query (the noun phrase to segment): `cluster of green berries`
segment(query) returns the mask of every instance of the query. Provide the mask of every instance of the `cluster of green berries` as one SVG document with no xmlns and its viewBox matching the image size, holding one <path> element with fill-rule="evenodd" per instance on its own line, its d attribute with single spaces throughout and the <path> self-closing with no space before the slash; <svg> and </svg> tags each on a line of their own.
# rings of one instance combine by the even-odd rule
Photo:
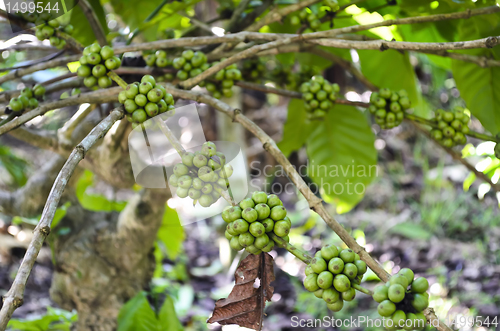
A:
<svg viewBox="0 0 500 331">
<path fill-rule="evenodd" d="M 70 91 L 66 91 L 61 94 L 60 99 L 66 99 L 70 97 L 70 96 L 74 96 L 80 94 L 81 92 L 80 88 L 74 88 Z"/>
<path fill-rule="evenodd" d="M 120 92 L 118 96 L 118 101 L 123 104 L 126 111 L 128 113 L 127 118 L 132 125 L 134 127 L 152 117 L 169 111 L 172 116 L 175 112 L 173 95 L 167 93 L 164 86 L 157 84 L 153 76 L 149 75 L 142 76 L 141 83 L 137 82 L 129 84 L 125 90 Z"/>
<path fill-rule="evenodd" d="M 426 320 L 422 311 L 428 307 L 428 300 L 429 296 L 427 292 L 429 284 L 426 278 L 422 277 L 414 278 L 414 274 L 412 270 L 407 268 L 403 268 L 386 283 L 375 288 L 373 294 L 373 299 L 379 303 L 377 310 L 380 315 L 389 319 L 385 323 L 387 330 L 397 330 L 401 329 L 410 330 L 419 330 L 425 327 Z"/>
<path fill-rule="evenodd" d="M 465 113 L 465 109 L 456 105 L 450 112 L 442 109 L 438 109 L 433 120 L 437 125 L 437 127 L 431 131 L 431 136 L 444 146 L 450 148 L 458 145 L 462 145 L 467 142 L 466 135 L 470 132 L 468 125 L 470 119 L 469 115 Z"/>
<path fill-rule="evenodd" d="M 404 118 L 404 112 L 412 106 L 405 90 L 400 90 L 398 93 L 387 88 L 383 88 L 376 92 L 372 93 L 370 97 L 370 105 L 368 109 L 374 115 L 376 123 L 383 129 L 391 129 L 401 124 Z"/>
<path fill-rule="evenodd" d="M 265 62 L 260 58 L 250 58 L 252 59 L 245 60 L 242 65 L 242 76 L 245 81 L 258 83 L 262 82 L 265 76 L 267 76 L 267 70 Z"/>
<path fill-rule="evenodd" d="M 273 233 L 288 242 L 289 240 L 288 234 L 291 228 L 291 221 L 287 216 L 287 212 L 278 196 L 273 194 L 269 195 L 261 191 L 256 191 L 248 198 L 241 201 L 238 206 L 227 207 L 222 213 L 222 218 L 227 224 L 225 235 L 230 242 L 231 248 L 239 251 L 244 248 L 249 253 L 257 255 L 263 252 L 270 252 L 273 248 L 275 243 L 269 234 Z"/>
<path fill-rule="evenodd" d="M 212 80 L 204 81 L 199 84 L 201 87 L 205 87 L 210 94 L 215 98 L 219 99 L 223 96 L 229 99 L 233 94 L 232 88 L 235 80 L 241 80 L 242 75 L 236 64 L 232 64 L 224 68 L 219 71 L 214 75 Z M 220 62 L 215 62 L 210 65 L 212 66 L 217 64 Z M 222 62 L 225 59 L 221 59 Z"/>
<path fill-rule="evenodd" d="M 20 14 L 24 19 L 35 24 L 36 25 L 35 36 L 41 41 L 49 39 L 51 45 L 59 49 L 63 49 L 66 45 L 66 41 L 58 36 L 58 32 L 63 32 L 70 35 L 74 32 L 74 27 L 70 24 L 65 24 L 58 18 L 53 18 L 51 14 L 46 12 L 43 12 L 39 14 L 36 12 L 31 13 L 29 12 Z"/>
<path fill-rule="evenodd" d="M 172 66 L 173 62 L 170 58 L 167 57 L 167 52 L 163 50 L 159 50 L 151 54 L 145 55 L 143 57 L 145 61 L 147 66 L 152 67 L 164 68 L 168 66 Z M 173 73 L 166 73 L 162 76 L 157 78 L 159 82 L 160 81 L 163 80 L 168 81 L 172 81 L 175 77 Z"/>
<path fill-rule="evenodd" d="M 339 85 L 335 83 L 333 85 L 320 75 L 315 75 L 307 82 L 303 83 L 300 87 L 300 92 L 302 93 L 302 97 L 305 102 L 305 107 L 308 112 L 308 119 L 316 119 L 323 118 L 328 110 L 332 107 L 338 96 L 340 89 Z"/>
<path fill-rule="evenodd" d="M 294 79 L 295 78 L 291 67 L 282 65 L 278 63 L 277 63 L 271 71 L 270 73 L 271 75 L 270 80 L 274 82 L 279 86 L 285 87 L 285 88 L 294 90 L 293 89 L 295 88 Z"/>
<path fill-rule="evenodd" d="M 317 32 L 321 25 L 321 21 L 320 18 L 316 14 L 312 12 L 310 8 L 304 8 L 296 15 L 291 17 L 290 22 L 293 25 L 300 25 L 304 24 L 305 25 L 311 30 L 315 32 L 316 30 Z"/>
<path fill-rule="evenodd" d="M 310 8 L 305 8 L 301 10 L 298 14 L 291 17 L 290 22 L 293 25 L 298 25 L 302 24 L 307 26 L 310 30 L 315 32 L 319 30 L 322 23 L 321 20 L 328 12 L 332 13 L 338 11 L 340 7 L 337 0 L 324 0 L 321 5 L 319 14 L 315 14 Z"/>
<path fill-rule="evenodd" d="M 290 89 L 295 90 L 299 90 L 301 85 L 306 82 L 308 82 L 311 78 L 312 77 L 318 74 L 319 72 L 318 70 L 311 66 L 305 65 L 301 65 L 298 71 L 294 72 L 292 75 L 292 81 L 290 87 Z"/>
<path fill-rule="evenodd" d="M 79 61 L 81 65 L 77 71 L 78 76 L 84 77 L 84 85 L 91 88 L 97 85 L 102 88 L 107 88 L 111 86 L 113 82 L 107 75 L 109 71 L 117 69 L 121 66 L 121 60 L 116 56 L 114 54 L 113 48 L 107 45 L 102 47 L 99 44 L 95 43 L 83 49 L 83 54 Z"/>
<path fill-rule="evenodd" d="M 224 154 L 216 151 L 216 145 L 212 142 L 205 142 L 202 146 L 201 150 L 193 153 L 187 152 L 182 155 L 182 162 L 175 165 L 173 169 L 173 175 L 170 176 L 169 181 L 170 185 L 177 188 L 175 193 L 178 197 L 183 198 L 190 197 L 196 205 L 196 201 L 203 207 L 209 207 L 218 201 L 221 196 L 221 192 L 226 191 L 229 186 L 228 178 L 232 176 L 233 170 L 231 165 L 226 164 L 226 158 Z"/>
<path fill-rule="evenodd" d="M 30 110 L 38 107 L 39 103 L 39 100 L 42 100 L 45 94 L 45 87 L 40 85 L 36 85 L 32 88 L 27 87 L 22 90 L 20 96 L 16 98 L 12 98 L 9 103 L 9 107 L 13 112 L 17 113 L 21 113 L 26 110 Z"/>
<path fill-rule="evenodd" d="M 332 245 L 326 245 L 317 253 L 305 270 L 306 277 L 303 282 L 304 287 L 318 298 L 322 298 L 327 304 L 328 309 L 335 312 L 340 311 L 343 307 L 345 301 L 352 301 L 355 297 L 356 293 L 351 284 L 360 284 L 363 275 L 367 270 L 367 266 L 365 262 L 360 259 L 359 255 L 350 249 L 341 249 L 340 247 Z"/>
<path fill-rule="evenodd" d="M 186 50 L 182 52 L 181 56 L 174 59 L 172 63 L 173 67 L 178 70 L 177 74 L 177 78 L 182 81 L 186 80 L 193 77 L 197 76 L 210 67 L 210 66 L 207 62 L 207 58 L 205 54 L 200 51 Z"/>
</svg>

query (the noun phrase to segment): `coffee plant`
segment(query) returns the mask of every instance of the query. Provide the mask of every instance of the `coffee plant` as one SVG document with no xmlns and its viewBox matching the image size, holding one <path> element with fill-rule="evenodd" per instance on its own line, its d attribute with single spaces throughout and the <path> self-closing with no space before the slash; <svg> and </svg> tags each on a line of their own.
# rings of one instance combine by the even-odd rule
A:
<svg viewBox="0 0 500 331">
<path fill-rule="evenodd" d="M 0 83 L 0 135 L 8 134 L 39 149 L 51 151 L 48 163 L 24 183 L 14 192 L 0 190 L 0 212 L 35 226 L 31 241 L 10 289 L 5 291 L 0 313 L 0 331 L 21 325 L 11 316 L 23 303 L 28 278 L 46 238 L 55 264 L 51 298 L 63 308 L 78 311 L 78 320 L 71 317 L 76 330 L 140 330 L 147 324 L 154 330 L 181 330 L 172 299 L 171 279 L 160 286 L 155 281 L 163 272 L 162 259 L 178 263 L 177 254 L 165 255 L 162 250 L 180 249 L 183 237 L 174 230 L 180 228 L 179 214 L 188 221 L 205 216 L 212 218 L 211 227 L 224 220 L 222 247 L 241 260 L 235 272 L 235 285 L 228 297 L 217 301 L 208 323 L 233 324 L 261 331 L 265 322 L 265 304 L 273 298 L 274 258 L 288 252 L 304 264 L 299 281 L 332 312 L 346 314 L 347 302 L 370 297 L 387 330 L 421 330 L 430 325 L 441 331 L 451 330 L 431 306 L 441 303 L 430 300 L 428 279 L 406 267 L 391 275 L 351 234 L 351 229 L 331 216 L 354 209 L 365 193 L 337 192 L 337 185 L 369 186 L 376 175 L 314 173 L 314 167 L 329 169 L 342 165 L 364 168 L 376 166 L 380 140 L 389 140 L 408 132 L 418 132 L 471 171 L 464 188 L 476 180 L 499 196 L 500 158 L 500 103 L 496 93 L 499 82 L 500 7 L 493 1 L 350 1 L 346 0 L 262 1 L 131 1 L 126 4 L 112 0 L 103 7 L 100 2 L 83 0 L 61 13 L 28 4 L 0 11 L 0 15 L 15 27 L 35 36 L 25 43 L 6 41 L 2 56 Z M 305 204 L 343 241 L 342 245 L 313 238 L 320 248 L 312 257 L 292 235 L 300 228 L 292 221 L 297 212 L 286 195 L 266 188 L 249 192 L 234 173 L 233 160 L 216 148 L 216 138 L 253 146 L 248 161 L 272 155 L 272 166 L 281 166 Z M 158 127 L 181 161 L 171 165 L 156 155 L 158 146 L 148 133 Z M 119 192 L 129 200 L 121 204 L 86 190 L 97 176 L 107 191 Z M 200 128 L 176 109 L 190 103 L 199 103 Z M 0 163 L 16 179 L 20 162 L 1 148 Z M 465 158 L 476 149 L 489 158 L 490 166 L 477 166 Z M 45 57 L 16 64 L 33 50 L 50 53 Z M 185 280 L 189 276 L 180 264 L 171 268 Z M 146 167 L 139 170 L 133 159 L 140 154 Z M 230 123 L 239 123 L 250 135 L 234 130 Z M 149 178 L 149 171 L 161 170 L 160 180 Z M 309 236 L 311 221 L 299 227 Z M 294 169 L 306 159 L 307 172 Z M 193 148 L 194 135 L 205 139 Z M 143 145 L 130 137 L 140 132 Z M 187 207 L 196 207 L 194 215 L 186 215 Z M 254 147 L 258 140 L 266 152 Z M 287 119 L 280 115 L 287 108 Z"/>
</svg>

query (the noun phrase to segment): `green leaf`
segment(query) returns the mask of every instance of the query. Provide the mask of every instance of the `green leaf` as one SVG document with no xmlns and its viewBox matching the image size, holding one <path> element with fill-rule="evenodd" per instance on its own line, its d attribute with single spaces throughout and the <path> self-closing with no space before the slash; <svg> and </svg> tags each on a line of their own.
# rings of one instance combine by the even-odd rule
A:
<svg viewBox="0 0 500 331">
<path fill-rule="evenodd" d="M 132 0 L 109 0 L 115 11 L 130 28 L 131 32 L 137 28 L 141 29 L 141 33 L 147 40 L 152 41 L 157 39 L 157 31 L 169 28 L 184 28 L 189 26 L 189 18 L 184 18 L 180 13 L 202 0 L 171 1 L 157 0 L 142 1 Z M 161 10 L 150 22 L 144 23 L 145 19 L 162 3 L 166 3 Z"/>
<path fill-rule="evenodd" d="M 167 254 L 170 259 L 173 260 L 175 259 L 181 250 L 183 241 L 185 237 L 184 228 L 181 224 L 180 220 L 176 211 L 170 208 L 166 204 L 165 208 L 165 212 L 163 216 L 162 224 L 158 232 L 158 238 L 163 244 L 166 249 Z"/>
<path fill-rule="evenodd" d="M 93 174 L 89 170 L 85 170 L 85 171 L 78 180 L 76 187 L 76 195 L 82 207 L 88 210 L 95 211 L 104 211 L 108 212 L 113 211 L 122 211 L 126 205 L 126 201 L 111 201 L 102 195 L 94 194 L 90 194 L 86 192 L 89 187 L 93 185 Z"/>
<path fill-rule="evenodd" d="M 176 314 L 173 301 L 169 296 L 167 296 L 160 310 L 158 318 L 159 318 L 159 323 L 162 327 L 161 331 L 177 331 L 184 330 Z"/>
<path fill-rule="evenodd" d="M 408 54 L 402 54 L 395 50 L 377 51 L 379 50 L 358 50 L 362 73 L 373 83 L 379 87 L 386 87 L 398 91 L 404 88 L 408 93 L 410 99 L 417 115 L 422 115 L 423 110 L 420 93 L 417 90 L 417 80 L 412 66 L 409 60 Z"/>
<path fill-rule="evenodd" d="M 467 192 L 472 184 L 473 184 L 476 179 L 476 175 L 474 172 L 470 172 L 466 179 L 464 180 L 463 185 L 463 190 Z"/>
<path fill-rule="evenodd" d="M 377 155 L 374 145 L 374 137 L 366 118 L 362 113 L 352 106 L 337 105 L 327 113 L 325 118 L 307 140 L 307 151 L 309 158 L 308 174 L 323 190 L 322 194 L 326 201 L 336 203 L 338 213 L 347 212 L 355 206 L 363 197 L 366 187 L 377 175 Z"/>
<path fill-rule="evenodd" d="M 299 149 L 303 146 L 316 125 L 308 121 L 307 120 L 307 113 L 304 107 L 304 101 L 300 99 L 293 99 L 289 102 L 287 119 L 284 126 L 283 138 L 278 144 L 278 146 L 287 157 L 290 153 Z"/>
<path fill-rule="evenodd" d="M 77 320 L 77 316 L 76 312 L 70 312 L 62 309 L 54 308 L 48 306 L 46 314 L 39 317 L 27 319 L 12 319 L 8 324 L 9 330 L 24 331 L 69 331 L 72 324 Z"/>
<path fill-rule="evenodd" d="M 121 309 L 118 316 L 118 331 L 160 331 L 158 320 L 148 301 L 146 292 L 142 291 L 124 305 Z"/>
<path fill-rule="evenodd" d="M 82 10 L 80 6 L 76 5 L 68 14 L 62 16 L 63 18 L 67 15 L 70 16 L 69 21 L 74 27 L 73 37 L 85 46 L 89 45 L 94 42 L 96 38 L 93 31 L 91 26 Z M 100 23 L 104 30 L 104 34 L 108 34 L 109 30 L 107 24 L 104 10 L 99 0 L 88 0 L 88 1 L 97 17 Z M 70 2 L 75 0 L 65 0 L 66 2 L 71 1 Z"/>
<path fill-rule="evenodd" d="M 500 92 L 500 67 L 492 67 L 482 68 L 475 64 L 456 60 L 452 60 L 452 72 L 461 96 L 465 101 L 472 114 L 477 117 L 486 130 L 494 134 L 500 132 Z M 468 40 L 477 39 L 500 34 L 500 14 L 493 15 L 485 15 L 480 18 L 475 18 L 465 21 L 460 25 L 459 34 L 460 40 Z M 500 49 L 497 47 L 492 49 L 483 49 L 464 51 L 464 53 L 475 55 L 484 56 L 498 60 L 500 60 Z"/>
<path fill-rule="evenodd" d="M 410 239 L 423 240 L 427 240 L 431 238 L 432 234 L 421 226 L 421 225 L 409 222 L 403 222 L 396 225 L 389 229 L 389 232 L 400 235 L 406 237 Z"/>
<path fill-rule="evenodd" d="M 51 225 L 51 229 L 54 229 L 59 223 L 66 214 L 67 210 L 71 204 L 70 202 L 66 202 L 64 205 L 57 208 L 52 221 Z M 28 224 L 36 226 L 39 222 L 41 218 L 41 214 L 36 218 L 27 218 L 18 216 L 14 216 L 12 220 L 12 223 L 18 225 L 24 224 Z"/>
<path fill-rule="evenodd" d="M 26 172 L 28 163 L 24 160 L 14 155 L 8 147 L 0 145 L 0 166 L 5 168 L 14 181 L 16 186 L 23 186 L 26 184 L 27 180 Z"/>
<path fill-rule="evenodd" d="M 69 201 L 62 206 L 58 208 L 57 209 L 54 215 L 54 217 L 51 224 L 51 228 L 55 228 L 64 217 L 66 214 L 67 210 L 71 204 Z"/>
<path fill-rule="evenodd" d="M 147 293 L 142 291 L 124 305 L 121 309 L 118 316 L 118 331 L 179 331 L 183 329 L 177 317 L 172 300 L 171 298 L 167 296 L 157 316 L 151 307 L 147 298 Z"/>
</svg>

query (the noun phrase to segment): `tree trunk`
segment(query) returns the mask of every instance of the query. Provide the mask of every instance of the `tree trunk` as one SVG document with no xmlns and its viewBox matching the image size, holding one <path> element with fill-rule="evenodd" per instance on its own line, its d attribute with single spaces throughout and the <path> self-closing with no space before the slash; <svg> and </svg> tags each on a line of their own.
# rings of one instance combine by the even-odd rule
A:
<svg viewBox="0 0 500 331">
<path fill-rule="evenodd" d="M 70 207 L 66 216 L 57 228 L 69 227 L 71 230 L 67 235 L 53 236 L 54 247 L 55 269 L 50 294 L 53 300 L 63 308 L 69 310 L 76 309 L 79 317 L 76 327 L 76 331 L 107 331 L 116 330 L 118 313 L 125 302 L 149 285 L 155 266 L 152 251 L 155 238 L 161 223 L 168 191 L 164 190 L 145 190 L 135 195 L 121 213 L 106 213 L 90 212 L 77 205 Z"/>
</svg>

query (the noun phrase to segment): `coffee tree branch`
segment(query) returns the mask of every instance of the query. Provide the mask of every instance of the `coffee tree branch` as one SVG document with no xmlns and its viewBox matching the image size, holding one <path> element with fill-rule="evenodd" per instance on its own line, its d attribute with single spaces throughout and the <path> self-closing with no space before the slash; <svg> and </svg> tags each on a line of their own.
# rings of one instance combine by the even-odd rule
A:
<svg viewBox="0 0 500 331">
<path fill-rule="evenodd" d="M 101 137 L 103 137 L 115 122 L 123 117 L 123 111 L 121 107 L 112 111 L 109 116 L 99 123 L 75 148 L 59 173 L 55 181 L 48 198 L 40 220 L 34 231 L 34 235 L 29 245 L 12 285 L 10 289 L 4 297 L 3 307 L 0 311 L 0 330 L 4 331 L 15 309 L 22 305 L 26 283 L 45 238 L 50 234 L 50 227 L 60 199 L 69 180 L 75 169 L 88 151 Z"/>
<path fill-rule="evenodd" d="M 24 114 L 1 126 L 0 127 L 0 135 L 1 135 L 31 120 L 36 117 L 44 114 L 48 111 L 64 107 L 78 105 L 85 102 L 92 103 L 101 103 L 110 102 L 116 100 L 116 95 L 121 91 L 119 87 L 100 90 L 87 93 L 83 93 L 66 99 L 55 101 L 45 102 L 38 107 Z"/>
</svg>

